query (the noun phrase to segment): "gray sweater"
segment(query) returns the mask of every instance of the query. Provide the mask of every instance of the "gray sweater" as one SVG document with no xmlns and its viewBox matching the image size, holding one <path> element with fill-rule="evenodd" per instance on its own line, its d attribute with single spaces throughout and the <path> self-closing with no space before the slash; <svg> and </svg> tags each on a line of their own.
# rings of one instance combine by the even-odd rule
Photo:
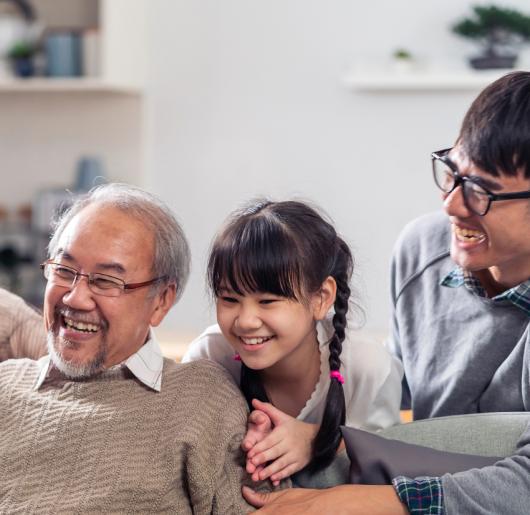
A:
<svg viewBox="0 0 530 515">
<path fill-rule="evenodd" d="M 4 361 L 0 366 L 0 513 L 48 514 L 113 513 L 243 514 L 251 510 L 241 496 L 241 483 L 248 478 L 243 468 L 244 458 L 239 446 L 246 429 L 247 409 L 243 398 L 225 370 L 213 363 L 202 360 L 181 366 L 165 359 L 160 393 L 143 386 L 126 368 L 113 368 L 89 380 L 70 381 L 53 375 L 37 390 L 33 389 L 40 370 L 38 362 L 25 359 Z"/>
<path fill-rule="evenodd" d="M 530 404 L 530 369 L 529 316 L 522 310 L 507 301 L 500 304 L 474 295 L 463 286 L 455 288 L 440 286 L 440 282 L 455 266 L 449 256 L 449 223 L 445 215 L 439 213 L 419 218 L 406 227 L 397 243 L 392 266 L 393 330 L 388 343 L 389 349 L 403 361 L 405 373 L 404 405 L 411 404 L 415 418 L 490 411 L 528 411 Z M 492 466 L 441 477 L 446 514 L 527 514 L 530 500 L 530 425 L 521 438 L 519 453 Z"/>
<path fill-rule="evenodd" d="M 440 281 L 456 266 L 449 256 L 449 220 L 442 213 L 420 217 L 406 227 L 397 243 L 392 264 L 391 288 L 393 304 L 393 325 L 388 347 L 403 363 L 406 381 L 404 385 L 404 407 L 411 405 L 415 419 L 467 413 L 505 411 L 528 411 L 530 407 L 530 317 L 521 309 L 508 301 L 497 302 L 475 295 L 464 286 L 453 288 L 439 285 Z"/>
</svg>

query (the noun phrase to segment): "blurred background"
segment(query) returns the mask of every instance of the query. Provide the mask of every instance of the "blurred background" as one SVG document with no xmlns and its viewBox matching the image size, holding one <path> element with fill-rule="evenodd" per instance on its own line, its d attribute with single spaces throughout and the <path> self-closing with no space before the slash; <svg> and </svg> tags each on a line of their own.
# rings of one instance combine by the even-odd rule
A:
<svg viewBox="0 0 530 515">
<path fill-rule="evenodd" d="M 473 1 L 383 0 L 359 3 L 349 0 L 52 0 L 0 1 L 0 284 L 39 305 L 44 287 L 37 265 L 44 257 L 51 216 L 66 205 L 74 195 L 104 180 L 121 181 L 142 186 L 163 198 L 174 209 L 188 234 L 193 254 L 193 272 L 184 297 L 165 322 L 161 331 L 186 341 L 215 319 L 204 283 L 205 262 L 211 238 L 229 212 L 251 197 L 307 198 L 324 208 L 353 249 L 357 263 L 355 285 L 366 314 L 365 330 L 381 336 L 387 332 L 389 312 L 389 263 L 393 244 L 401 228 L 414 217 L 442 207 L 430 173 L 430 152 L 453 145 L 466 108 L 483 87 L 509 70 L 503 69 L 473 70 L 467 60 L 484 52 L 479 40 L 462 37 L 451 31 L 456 22 L 473 14 Z M 516 69 L 530 69 L 529 47 L 514 41 L 501 50 L 504 56 L 517 49 Z M 498 1 L 494 5 L 530 14 L 527 0 Z"/>
</svg>

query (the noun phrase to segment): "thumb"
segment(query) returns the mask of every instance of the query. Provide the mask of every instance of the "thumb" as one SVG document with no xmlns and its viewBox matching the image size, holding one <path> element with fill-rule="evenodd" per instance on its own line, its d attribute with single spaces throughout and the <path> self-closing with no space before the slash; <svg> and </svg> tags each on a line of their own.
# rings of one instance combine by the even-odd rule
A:
<svg viewBox="0 0 530 515">
<path fill-rule="evenodd" d="M 242 486 L 242 492 L 243 496 L 248 503 L 257 508 L 261 508 L 273 500 L 277 496 L 279 492 L 257 492 L 247 486 Z"/>
<path fill-rule="evenodd" d="M 276 408 L 271 404 L 260 401 L 257 399 L 253 399 L 252 402 L 254 408 L 263 412 L 268 415 L 272 422 L 274 426 L 278 425 L 287 418 L 292 418 L 280 410 Z"/>
<path fill-rule="evenodd" d="M 261 410 L 254 410 L 249 414 L 248 422 L 257 426 L 262 426 L 264 430 L 270 430 L 270 417 Z"/>
</svg>

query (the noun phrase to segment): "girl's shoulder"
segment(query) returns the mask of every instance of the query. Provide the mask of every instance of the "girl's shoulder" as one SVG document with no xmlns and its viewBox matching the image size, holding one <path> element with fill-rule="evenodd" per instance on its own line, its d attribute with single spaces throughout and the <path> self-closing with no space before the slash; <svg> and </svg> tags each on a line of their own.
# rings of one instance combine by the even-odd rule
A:
<svg viewBox="0 0 530 515">
<path fill-rule="evenodd" d="M 350 327 L 346 329 L 345 339 L 342 345 L 341 359 L 344 370 L 348 375 L 353 374 L 359 378 L 370 376 L 385 376 L 389 374 L 393 366 L 393 358 L 384 346 L 381 338 Z M 321 350 L 328 354 L 327 346 L 334 332 L 331 318 L 327 318 L 319 323 L 318 333 Z"/>
<path fill-rule="evenodd" d="M 181 362 L 188 362 L 200 359 L 207 359 L 216 362 L 228 370 L 236 382 L 239 383 L 240 367 L 240 362 L 234 360 L 234 352 L 231 346 L 223 335 L 218 325 L 216 324 L 209 327 L 194 340 L 190 344 Z"/>
</svg>

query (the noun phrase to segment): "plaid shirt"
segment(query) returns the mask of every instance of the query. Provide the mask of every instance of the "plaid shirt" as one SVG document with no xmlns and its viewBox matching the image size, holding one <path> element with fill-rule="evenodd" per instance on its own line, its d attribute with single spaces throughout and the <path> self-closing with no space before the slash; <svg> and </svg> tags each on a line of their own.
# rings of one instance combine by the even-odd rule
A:
<svg viewBox="0 0 530 515">
<path fill-rule="evenodd" d="M 469 272 L 457 267 L 441 280 L 440 285 L 453 288 L 464 286 L 472 293 L 481 297 L 488 297 L 485 290 L 478 279 Z M 523 310 L 530 317 L 530 279 L 522 283 L 507 290 L 502 293 L 491 298 L 494 303 L 502 304 L 508 302 Z"/>
<path fill-rule="evenodd" d="M 413 479 L 408 478 L 404 476 L 398 476 L 392 480 L 393 485 L 402 503 L 405 504 L 409 512 L 416 515 L 443 515 L 444 511 L 443 502 L 443 495 L 441 479 L 437 477 L 420 477 Z"/>
</svg>

